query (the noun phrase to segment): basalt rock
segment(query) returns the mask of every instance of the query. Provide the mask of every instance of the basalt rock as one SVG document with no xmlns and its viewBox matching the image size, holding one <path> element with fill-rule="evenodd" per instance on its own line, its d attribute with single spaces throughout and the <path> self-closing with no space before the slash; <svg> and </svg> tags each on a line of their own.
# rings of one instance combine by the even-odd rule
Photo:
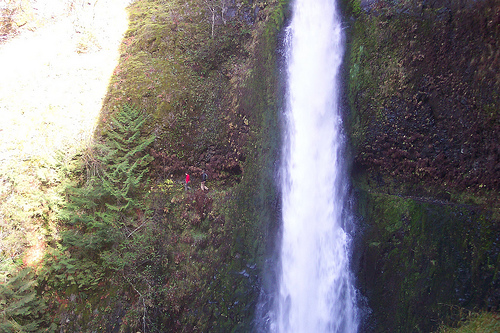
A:
<svg viewBox="0 0 500 333">
<path fill-rule="evenodd" d="M 500 208 L 500 82 L 498 75 L 500 68 L 500 0 L 470 1 L 437 1 L 361 1 L 363 10 L 357 12 L 350 31 L 348 59 L 349 63 L 348 95 L 350 107 L 348 123 L 354 155 L 353 174 L 359 218 L 358 274 L 360 291 L 368 298 L 366 332 L 426 332 L 434 330 L 441 323 L 452 324 L 461 319 L 453 309 L 484 310 L 498 311 L 500 288 L 498 276 Z"/>
</svg>

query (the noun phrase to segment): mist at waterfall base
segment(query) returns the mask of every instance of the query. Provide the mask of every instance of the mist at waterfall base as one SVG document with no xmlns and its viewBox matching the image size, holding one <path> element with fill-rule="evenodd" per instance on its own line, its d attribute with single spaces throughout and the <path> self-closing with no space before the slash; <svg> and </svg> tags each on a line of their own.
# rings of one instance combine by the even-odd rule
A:
<svg viewBox="0 0 500 333">
<path fill-rule="evenodd" d="M 345 145 L 340 104 L 340 72 L 344 49 L 341 21 L 335 0 L 295 0 L 292 4 L 292 21 L 286 29 L 285 46 L 286 75 L 287 85 L 281 168 L 282 224 L 278 242 L 281 246 L 275 268 L 276 282 L 274 295 L 267 310 L 258 309 L 256 314 L 264 316 L 259 331 L 296 333 L 315 332 L 357 332 L 359 324 L 355 290 L 349 262 L 351 243 L 350 230 L 352 223 L 347 205 L 347 191 L 349 183 L 344 160 Z"/>
</svg>

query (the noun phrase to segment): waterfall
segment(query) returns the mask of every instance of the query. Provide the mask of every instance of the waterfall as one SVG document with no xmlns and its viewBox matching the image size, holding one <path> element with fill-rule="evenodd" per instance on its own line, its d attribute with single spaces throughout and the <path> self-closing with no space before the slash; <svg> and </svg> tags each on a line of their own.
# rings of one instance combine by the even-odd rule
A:
<svg viewBox="0 0 500 333">
<path fill-rule="evenodd" d="M 280 280 L 279 291 L 270 330 L 274 332 L 298 333 L 315 332 L 356 332 L 358 328 L 355 300 L 355 291 L 349 266 L 350 237 L 347 231 L 348 217 L 345 211 L 347 182 L 343 158 L 344 140 L 339 100 L 339 75 L 343 54 L 343 36 L 340 18 L 335 0 L 294 0 L 292 20 L 287 32 L 287 53 L 288 83 L 285 138 L 282 169 L 283 219 Z"/>
</svg>

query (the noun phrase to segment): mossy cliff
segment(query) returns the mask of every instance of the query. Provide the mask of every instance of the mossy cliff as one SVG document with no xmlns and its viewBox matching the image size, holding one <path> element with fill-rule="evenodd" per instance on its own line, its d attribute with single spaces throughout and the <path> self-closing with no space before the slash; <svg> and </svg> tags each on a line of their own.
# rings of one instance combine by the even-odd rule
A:
<svg viewBox="0 0 500 333">
<path fill-rule="evenodd" d="M 111 267 L 119 273 L 106 282 L 116 305 L 111 307 L 107 304 L 92 306 L 109 312 L 107 328 L 118 331 L 138 330 L 149 331 L 208 332 L 251 331 L 253 315 L 259 290 L 258 276 L 263 264 L 262 259 L 267 247 L 266 236 L 276 219 L 274 215 L 277 195 L 273 179 L 273 170 L 279 142 L 276 56 L 277 36 L 286 15 L 286 1 L 253 2 L 249 1 L 138 1 L 130 6 L 130 26 L 123 43 L 121 60 L 112 79 L 101 116 L 100 134 L 105 135 L 108 121 L 123 103 L 131 103 L 150 116 L 146 131 L 157 135 L 152 147 L 152 185 L 144 200 L 148 208 L 144 210 L 149 230 L 138 231 L 134 241 L 125 241 L 121 247 L 122 254 L 112 251 L 105 256 L 119 264 Z M 209 175 L 208 192 L 199 190 L 202 169 Z M 185 193 L 183 186 L 185 171 L 191 175 L 190 189 Z M 81 320 L 71 315 L 70 324 L 62 324 L 69 329 Z M 85 319 L 87 327 L 96 327 L 100 321 Z"/>
<path fill-rule="evenodd" d="M 121 45 L 119 62 L 111 78 L 100 116 L 94 143 L 75 157 L 65 175 L 70 180 L 54 215 L 57 230 L 47 238 L 44 258 L 32 273 L 12 273 L 0 296 L 1 303 L 14 310 L 26 303 L 22 310 L 3 312 L 0 317 L 0 331 L 15 327 L 14 331 L 121 332 L 248 332 L 253 330 L 254 313 L 260 289 L 264 255 L 271 247 L 277 220 L 278 191 L 275 187 L 274 174 L 279 153 L 280 134 L 278 112 L 280 102 L 277 63 L 278 34 L 288 13 L 287 0 L 256 1 L 196 0 L 136 0 L 128 6 L 129 26 Z M 200 188 L 202 171 L 208 173 L 208 191 Z M 190 187 L 184 188 L 185 172 L 191 175 Z M 36 295 L 41 302 L 29 302 Z"/>
<path fill-rule="evenodd" d="M 460 319 L 457 309 L 498 311 L 500 303 L 500 239 L 500 145 L 500 82 L 499 77 L 500 1 L 360 1 L 344 1 L 350 29 L 348 48 L 348 97 L 350 108 L 348 120 L 354 158 L 352 171 L 359 218 L 359 245 L 356 255 L 358 286 L 372 312 L 367 317 L 365 330 L 380 332 L 430 332 L 442 324 L 456 324 Z"/>
</svg>

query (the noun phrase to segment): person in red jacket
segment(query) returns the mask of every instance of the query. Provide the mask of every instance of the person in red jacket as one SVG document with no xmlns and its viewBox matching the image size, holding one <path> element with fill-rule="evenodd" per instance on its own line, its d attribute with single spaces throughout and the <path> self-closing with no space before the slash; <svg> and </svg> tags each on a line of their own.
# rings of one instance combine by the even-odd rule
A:
<svg viewBox="0 0 500 333">
<path fill-rule="evenodd" d="M 188 188 L 188 185 L 190 181 L 190 177 L 188 173 L 185 173 L 186 176 L 185 181 L 185 189 L 187 192 Z"/>
</svg>

